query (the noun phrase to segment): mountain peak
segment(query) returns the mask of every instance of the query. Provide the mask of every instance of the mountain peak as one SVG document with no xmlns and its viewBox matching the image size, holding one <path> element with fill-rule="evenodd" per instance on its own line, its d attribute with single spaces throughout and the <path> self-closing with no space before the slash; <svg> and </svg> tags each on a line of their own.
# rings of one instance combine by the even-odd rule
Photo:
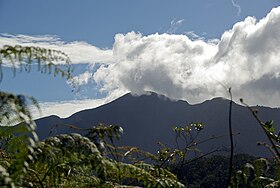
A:
<svg viewBox="0 0 280 188">
<path fill-rule="evenodd" d="M 148 151 L 153 152 L 157 150 L 157 142 L 167 143 L 171 146 L 175 144 L 174 132 L 172 132 L 172 126 L 184 126 L 192 122 L 202 122 L 206 125 L 201 135 L 201 140 L 216 137 L 220 139 L 215 139 L 205 145 L 201 145 L 200 149 L 207 151 L 212 147 L 228 147 L 228 137 L 220 135 L 228 135 L 228 118 L 229 100 L 220 97 L 209 100 L 199 104 L 190 105 L 186 102 L 173 100 L 168 97 L 153 92 L 149 92 L 141 96 L 129 93 L 105 105 L 92 109 L 81 111 L 65 119 L 60 119 L 54 116 L 49 117 L 36 121 L 38 125 L 38 134 L 40 138 L 44 138 L 48 137 L 50 132 L 58 134 L 76 131 L 65 127 L 54 127 L 58 124 L 63 124 L 74 125 L 80 128 L 88 128 L 103 123 L 109 125 L 118 125 L 123 127 L 124 131 L 121 141 L 123 145 L 130 145 L 138 147 Z M 259 141 L 267 141 L 260 127 L 256 126 L 256 122 L 246 107 L 235 104 L 232 109 L 232 122 L 235 133 L 240 133 L 236 138 L 236 149 L 251 154 L 258 155 L 263 154 L 264 149 L 255 145 Z M 273 119 L 276 125 L 280 123 L 279 113 L 280 109 L 269 109 L 260 107 L 261 119 Z"/>
<path fill-rule="evenodd" d="M 179 102 L 177 101 L 183 102 L 187 104 L 190 104 L 187 101 L 183 100 L 179 100 L 171 98 L 163 94 L 159 94 L 155 92 L 149 91 L 146 92 L 142 94 L 128 93 L 119 98 L 120 100 L 120 98 L 127 99 L 132 97 L 137 98 L 139 98 L 147 100 L 159 100 L 169 102 Z M 118 100 L 117 98 L 116 100 Z"/>
</svg>

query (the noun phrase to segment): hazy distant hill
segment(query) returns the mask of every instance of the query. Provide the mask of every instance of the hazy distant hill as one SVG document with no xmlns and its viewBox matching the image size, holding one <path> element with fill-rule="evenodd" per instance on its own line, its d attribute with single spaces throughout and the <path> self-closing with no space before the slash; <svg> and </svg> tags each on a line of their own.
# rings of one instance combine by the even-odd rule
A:
<svg viewBox="0 0 280 188">
<path fill-rule="evenodd" d="M 199 141 L 212 136 L 224 135 L 228 134 L 228 121 L 229 101 L 221 98 L 217 98 L 200 103 L 202 104 L 191 105 L 184 101 L 173 101 L 163 96 L 152 93 L 150 95 L 134 96 L 127 94 L 112 102 L 94 109 L 86 110 L 78 112 L 67 118 L 63 119 L 56 116 L 51 116 L 40 119 L 36 121 L 38 125 L 38 134 L 41 139 L 45 138 L 50 135 L 61 133 L 68 133 L 74 131 L 62 126 L 56 127 L 54 125 L 64 123 L 74 125 L 78 127 L 90 127 L 96 125 L 101 122 L 107 124 L 119 125 L 123 127 L 124 133 L 121 139 L 122 144 L 136 146 L 149 151 L 155 151 L 158 146 L 156 143 L 159 141 L 171 145 L 175 143 L 174 133 L 172 131 L 172 126 L 183 126 L 191 122 L 203 122 L 206 126 L 199 137 Z M 261 129 L 252 116 L 247 108 L 234 103 L 233 106 L 232 116 L 233 128 L 235 133 L 240 132 L 235 138 L 236 147 L 238 151 L 259 156 L 269 155 L 268 149 L 256 145 L 257 141 L 267 141 Z M 263 121 L 270 120 L 274 120 L 275 124 L 280 124 L 280 109 L 263 107 L 255 107 L 259 109 L 259 114 Z M 205 152 L 219 146 L 229 146 L 229 137 L 223 137 L 201 145 L 201 147 Z M 54 127 L 51 133 L 50 132 L 51 127 Z"/>
</svg>

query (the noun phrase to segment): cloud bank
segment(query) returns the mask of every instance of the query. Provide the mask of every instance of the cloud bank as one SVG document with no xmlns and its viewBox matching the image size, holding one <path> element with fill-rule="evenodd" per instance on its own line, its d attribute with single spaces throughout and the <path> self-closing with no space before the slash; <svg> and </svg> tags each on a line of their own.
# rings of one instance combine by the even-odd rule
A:
<svg viewBox="0 0 280 188">
<path fill-rule="evenodd" d="M 115 63 L 105 66 L 101 66 L 94 75 L 94 80 L 101 85 L 101 89 L 110 93 L 117 90 L 130 91 L 137 94 L 141 94 L 148 90 L 160 93 L 176 99 L 184 99 L 192 103 L 197 103 L 213 97 L 220 96 L 227 97 L 227 92 L 225 88 L 231 87 L 236 98 L 242 97 L 248 102 L 252 104 L 260 104 L 272 106 L 280 106 L 280 89 L 279 85 L 280 67 L 280 7 L 273 9 L 266 17 L 258 21 L 252 17 L 248 17 L 243 21 L 235 24 L 232 28 L 224 33 L 219 40 L 215 42 L 202 40 L 190 40 L 187 35 L 155 34 L 144 36 L 139 33 L 132 32 L 125 34 L 117 34 L 115 37 L 115 42 L 112 50 L 114 55 Z"/>
<path fill-rule="evenodd" d="M 52 115 L 57 115 L 61 117 L 61 118 L 65 118 L 68 117 L 74 113 L 87 109 L 91 109 L 107 103 L 112 101 L 105 99 L 88 99 L 84 100 L 74 100 L 58 102 L 48 102 L 40 103 L 40 110 L 33 106 L 29 107 L 32 113 L 32 117 L 35 119 Z"/>
<path fill-rule="evenodd" d="M 280 107 L 280 7 L 272 9 L 266 17 L 258 21 L 253 17 L 248 17 L 243 21 L 237 23 L 229 30 L 224 32 L 220 39 L 208 40 L 202 38 L 194 39 L 190 39 L 187 35 L 163 34 L 157 33 L 145 36 L 140 33 L 135 32 L 131 32 L 124 34 L 116 34 L 114 44 L 112 49 L 103 50 L 84 42 L 65 43 L 51 36 L 40 37 L 42 38 L 23 36 L 1 36 L 0 43 L 7 43 L 7 41 L 13 44 L 17 43 L 29 45 L 41 44 L 45 47 L 59 48 L 69 54 L 73 61 L 78 63 L 85 62 L 94 64 L 99 63 L 98 69 L 93 72 L 86 72 L 75 78 L 78 85 L 87 84 L 90 80 L 96 83 L 100 92 L 107 93 L 109 100 L 130 92 L 140 95 L 148 91 L 156 92 L 167 96 L 174 99 L 181 99 L 186 100 L 190 103 L 198 103 L 214 97 L 228 97 L 227 88 L 231 87 L 235 99 L 242 98 L 250 104 L 257 104 L 275 107 Z"/>
<path fill-rule="evenodd" d="M 86 42 L 76 41 L 68 43 L 63 41 L 56 36 L 47 35 L 39 36 L 16 35 L 4 34 L 0 34 L 0 48 L 4 45 L 12 45 L 12 46 L 16 45 L 29 46 L 39 46 L 44 48 L 56 50 L 60 50 L 66 53 L 70 58 L 72 63 L 77 64 L 85 63 L 89 63 L 93 64 L 103 62 L 101 63 L 107 64 L 113 61 L 112 57 L 112 51 L 107 49 L 101 49 Z"/>
</svg>

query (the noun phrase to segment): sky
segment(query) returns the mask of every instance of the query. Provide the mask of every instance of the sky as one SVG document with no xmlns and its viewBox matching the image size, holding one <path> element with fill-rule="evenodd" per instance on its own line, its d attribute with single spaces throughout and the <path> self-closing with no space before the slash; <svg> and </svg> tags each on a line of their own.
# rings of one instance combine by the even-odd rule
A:
<svg viewBox="0 0 280 188">
<path fill-rule="evenodd" d="M 6 45 L 36 46 L 62 51 L 69 55 L 74 69 L 72 81 L 38 72 L 35 65 L 30 72 L 17 71 L 16 76 L 7 64 L 3 65 L 4 77 L 0 84 L 0 89 L 4 91 L 33 96 L 40 102 L 42 113 L 32 109 L 35 118 L 41 117 L 53 114 L 62 117 L 66 117 L 80 110 L 96 107 L 109 102 L 127 93 L 131 92 L 136 95 L 140 95 L 150 91 L 165 95 L 175 100 L 185 100 L 192 104 L 200 103 L 215 97 L 228 97 L 227 89 L 231 87 L 233 96 L 235 101 L 242 97 L 249 105 L 260 105 L 280 108 L 280 0 L 195 0 L 143 0 L 139 1 L 131 0 L 107 0 L 99 1 L 85 0 L 81 1 L 69 0 L 30 0 L 26 1 L 16 0 L 0 0 L 0 48 Z"/>
</svg>

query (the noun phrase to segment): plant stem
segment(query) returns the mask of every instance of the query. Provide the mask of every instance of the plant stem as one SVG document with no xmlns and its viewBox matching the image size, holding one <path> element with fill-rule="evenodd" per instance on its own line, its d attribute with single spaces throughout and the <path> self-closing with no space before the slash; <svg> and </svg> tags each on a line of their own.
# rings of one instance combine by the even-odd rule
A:
<svg viewBox="0 0 280 188">
<path fill-rule="evenodd" d="M 277 147 L 273 140 L 266 129 L 265 128 L 265 123 L 263 123 L 257 114 L 257 112 L 250 107 L 250 106 L 245 103 L 244 103 L 242 99 L 240 99 L 241 103 L 245 105 L 250 111 L 262 129 L 267 137 L 271 144 L 271 146 L 275 152 L 276 155 L 274 155 L 277 161 L 280 163 L 280 152 L 279 152 Z"/>
<path fill-rule="evenodd" d="M 228 187 L 231 187 L 231 179 L 233 167 L 233 156 L 234 146 L 233 142 L 232 125 L 232 102 L 233 104 L 232 97 L 231 88 L 229 88 L 230 101 L 229 112 L 229 125 L 230 141 L 230 156 L 229 169 L 228 180 L 228 184 L 227 182 Z"/>
</svg>

